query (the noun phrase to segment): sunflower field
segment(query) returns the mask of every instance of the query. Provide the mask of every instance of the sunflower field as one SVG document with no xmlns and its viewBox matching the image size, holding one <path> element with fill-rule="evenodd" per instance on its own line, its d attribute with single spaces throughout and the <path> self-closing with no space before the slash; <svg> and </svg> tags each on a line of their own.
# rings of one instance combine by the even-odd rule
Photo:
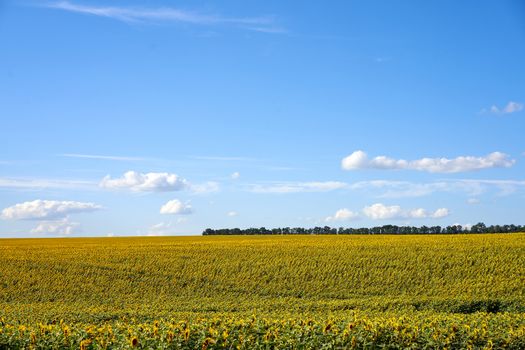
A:
<svg viewBox="0 0 525 350">
<path fill-rule="evenodd" d="M 474 349 L 525 349 L 525 234 L 456 235 L 252 236 L 78 238 L 50 239 L 0 239 L 0 349 L 323 349 Z"/>
</svg>

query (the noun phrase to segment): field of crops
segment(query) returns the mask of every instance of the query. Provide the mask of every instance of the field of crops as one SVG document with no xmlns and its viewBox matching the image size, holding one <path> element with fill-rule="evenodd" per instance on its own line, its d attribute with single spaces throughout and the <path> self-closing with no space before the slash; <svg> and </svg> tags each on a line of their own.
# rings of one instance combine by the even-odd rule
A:
<svg viewBox="0 0 525 350">
<path fill-rule="evenodd" d="M 388 348 L 525 348 L 525 234 L 501 235 L 339 236 L 161 237 L 153 238 L 34 239 L 0 240 L 0 349 L 21 348 L 109 349 L 114 348 L 322 348 L 378 348 L 385 344 Z"/>
</svg>

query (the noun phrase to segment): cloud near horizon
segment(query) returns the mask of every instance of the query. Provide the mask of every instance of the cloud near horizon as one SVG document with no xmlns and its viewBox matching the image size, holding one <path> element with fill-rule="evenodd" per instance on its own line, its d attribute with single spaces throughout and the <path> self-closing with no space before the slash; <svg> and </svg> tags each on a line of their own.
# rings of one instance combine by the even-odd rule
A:
<svg viewBox="0 0 525 350">
<path fill-rule="evenodd" d="M 63 219 L 51 221 L 42 221 L 33 229 L 29 232 L 36 234 L 41 234 L 66 235 L 70 235 L 75 234 L 81 232 L 80 228 L 80 224 L 76 222 L 72 222 L 67 218 L 63 218 Z"/>
<path fill-rule="evenodd" d="M 176 225 L 172 222 L 160 222 L 149 227 L 149 228 L 146 235 L 149 236 L 162 236 L 173 235 L 177 234 L 177 232 Z M 184 220 L 180 218 L 177 220 L 177 224 L 178 224 L 184 221 Z"/>
<path fill-rule="evenodd" d="M 101 206 L 93 203 L 69 201 L 39 200 L 32 201 L 15 204 L 15 205 L 2 210 L 1 218 L 9 220 L 34 220 L 47 219 L 64 218 L 70 214 L 86 212 L 90 212 L 102 209 Z"/>
<path fill-rule="evenodd" d="M 358 170 L 365 169 L 388 170 L 411 170 L 424 171 L 432 173 L 455 173 L 472 171 L 493 168 L 510 167 L 515 164 L 515 159 L 510 159 L 507 154 L 499 152 L 493 152 L 484 157 L 460 156 L 452 159 L 444 158 L 424 158 L 410 161 L 402 159 L 395 159 L 384 156 L 379 156 L 369 159 L 367 154 L 363 150 L 358 150 L 341 160 L 341 165 L 344 170 Z"/>
<path fill-rule="evenodd" d="M 114 6 L 102 6 L 84 5 L 67 1 L 59 1 L 46 4 L 44 7 L 76 13 L 108 18 L 129 23 L 151 23 L 166 22 L 181 23 L 205 26 L 215 26 L 220 25 L 233 26 L 248 30 L 266 33 L 282 33 L 287 32 L 276 24 L 273 16 L 247 17 L 227 17 L 216 14 L 206 14 L 170 7 L 146 8 Z"/>
<path fill-rule="evenodd" d="M 328 216 L 325 220 L 326 222 L 341 221 L 346 221 L 355 219 L 359 218 L 359 213 L 351 211 L 350 210 L 346 208 L 342 208 L 342 209 L 337 210 L 335 214 L 332 216 Z"/>
<path fill-rule="evenodd" d="M 365 206 L 362 210 L 362 214 L 366 217 L 373 220 L 392 219 L 419 219 L 432 218 L 437 219 L 445 217 L 450 214 L 449 209 L 445 208 L 440 208 L 432 212 L 427 211 L 426 209 L 420 208 L 405 210 L 398 205 L 387 206 L 381 203 L 376 203 L 369 206 Z M 325 217 L 325 222 L 348 221 L 358 219 L 360 218 L 360 213 L 352 211 L 346 208 L 343 208 L 336 211 L 336 213 L 332 216 Z"/>
<path fill-rule="evenodd" d="M 449 215 L 449 210 L 446 208 L 439 208 L 433 212 L 429 212 L 425 209 L 421 208 L 406 210 L 402 209 L 399 205 L 387 206 L 381 203 L 377 203 L 370 206 L 366 206 L 363 210 L 364 215 L 371 219 L 375 220 L 384 219 L 411 219 L 436 218 L 436 219 L 445 217 Z"/>
</svg>

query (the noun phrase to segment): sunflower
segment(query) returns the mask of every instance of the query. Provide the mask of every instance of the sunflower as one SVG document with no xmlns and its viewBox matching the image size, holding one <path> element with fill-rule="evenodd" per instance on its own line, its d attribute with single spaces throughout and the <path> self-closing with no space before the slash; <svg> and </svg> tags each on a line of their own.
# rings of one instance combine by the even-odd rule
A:
<svg viewBox="0 0 525 350">
<path fill-rule="evenodd" d="M 130 343 L 131 347 L 137 347 L 139 342 L 137 337 L 132 337 L 130 341 Z"/>
</svg>

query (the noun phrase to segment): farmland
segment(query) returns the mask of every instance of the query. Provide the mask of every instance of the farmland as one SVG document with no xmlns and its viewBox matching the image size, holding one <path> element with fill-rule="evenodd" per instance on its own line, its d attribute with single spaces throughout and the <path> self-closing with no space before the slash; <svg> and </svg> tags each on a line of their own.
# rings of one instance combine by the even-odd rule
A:
<svg viewBox="0 0 525 350">
<path fill-rule="evenodd" d="M 371 348 L 386 344 L 392 348 L 484 348 L 523 348 L 525 344 L 525 234 L 486 235 L 354 236 L 244 236 L 41 239 L 7 239 L 0 242 L 0 347 L 115 348 L 129 347 L 148 348 L 269 348 L 273 347 L 298 348 Z"/>
</svg>

